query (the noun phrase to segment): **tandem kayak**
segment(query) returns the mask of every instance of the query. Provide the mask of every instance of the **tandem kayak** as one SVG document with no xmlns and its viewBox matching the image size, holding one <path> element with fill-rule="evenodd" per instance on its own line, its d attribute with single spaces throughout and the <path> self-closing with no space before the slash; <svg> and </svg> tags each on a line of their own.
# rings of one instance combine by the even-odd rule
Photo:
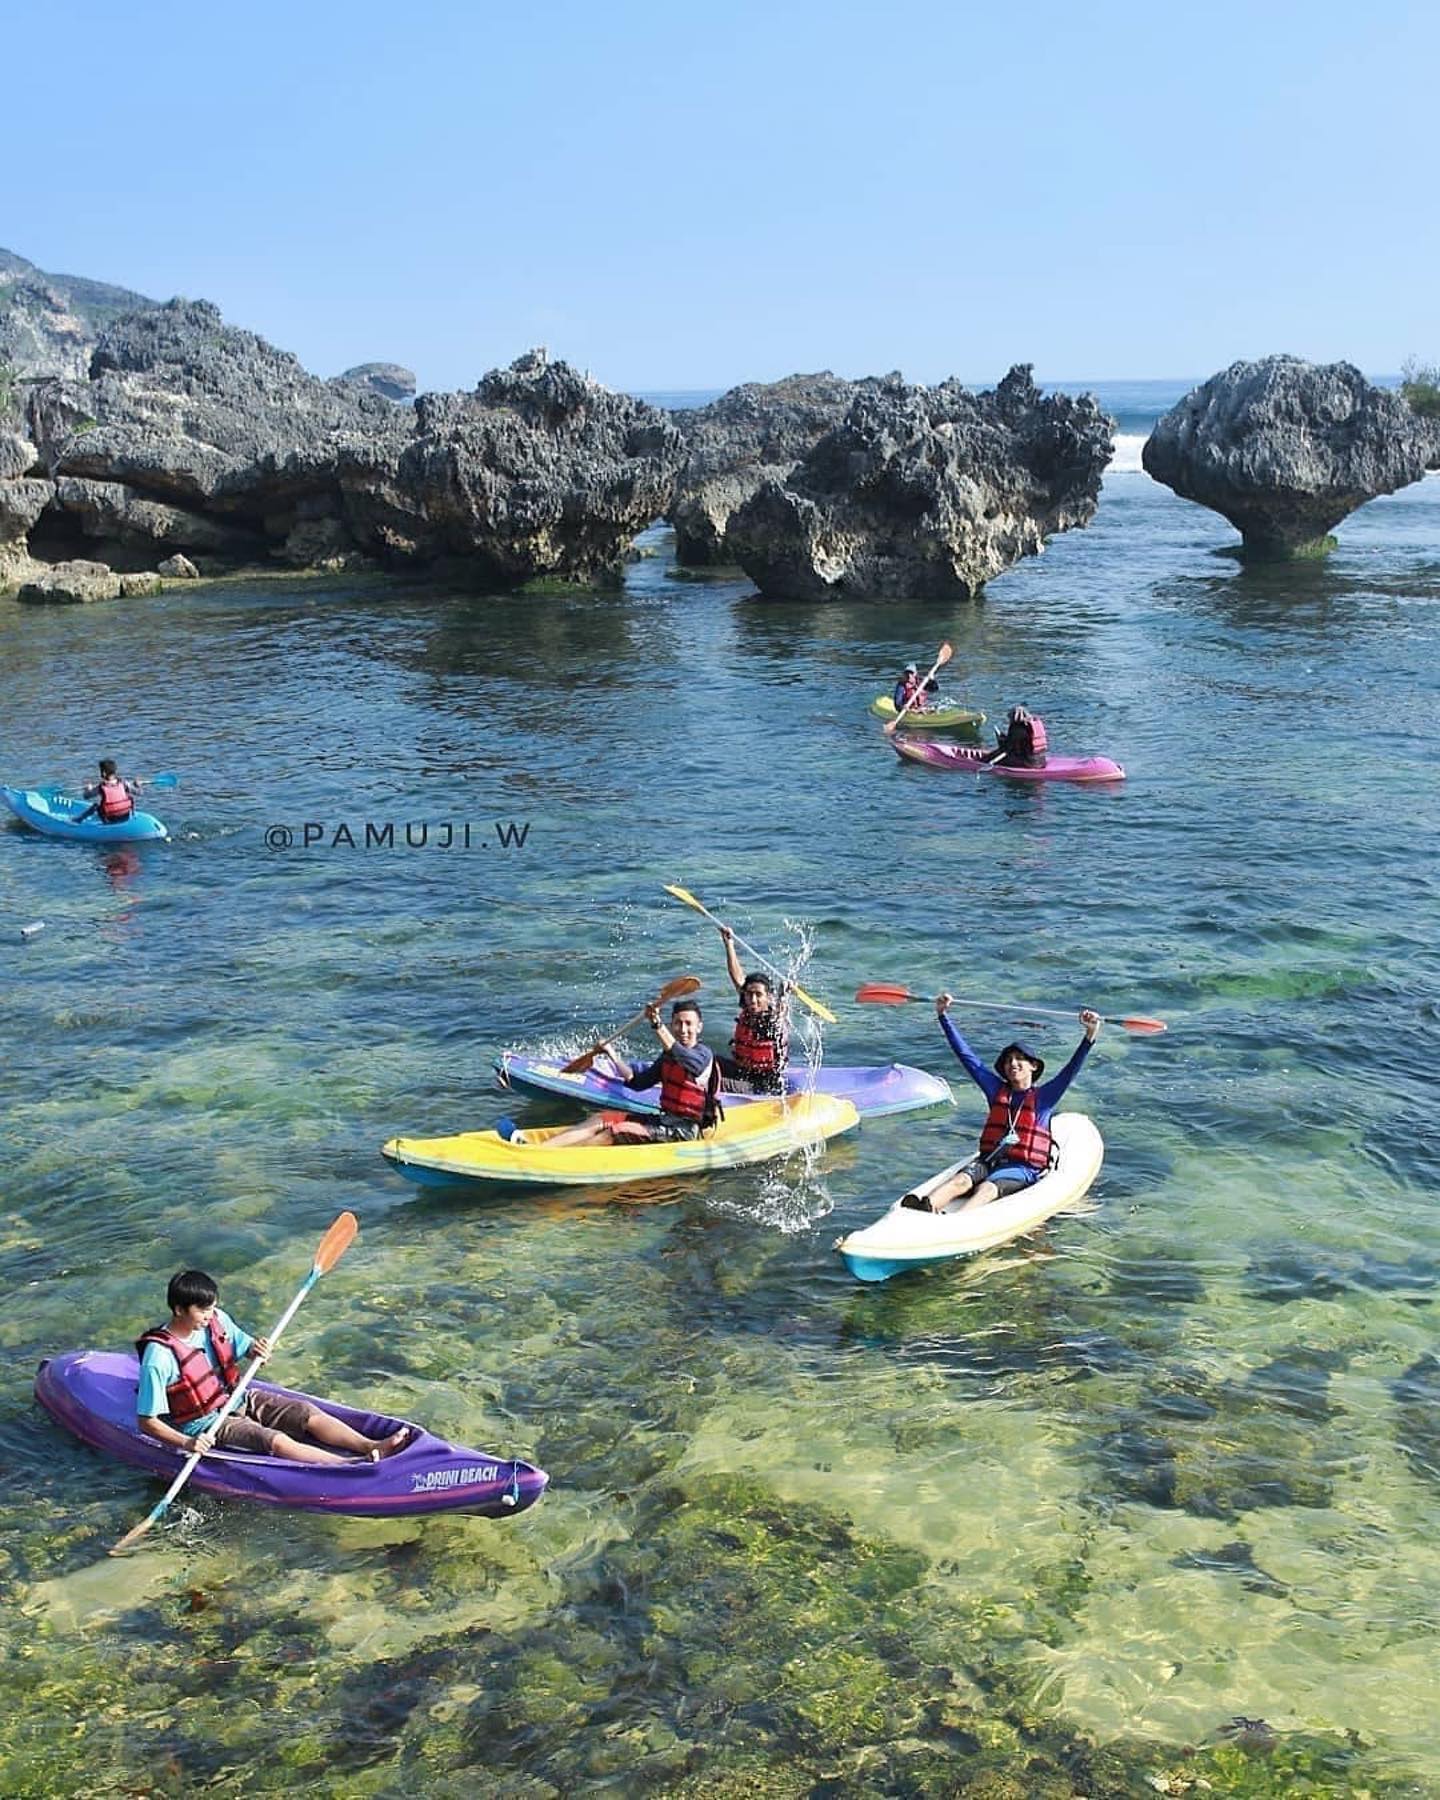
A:
<svg viewBox="0 0 1440 1800">
<path fill-rule="evenodd" d="M 987 718 L 983 711 L 971 710 L 951 705 L 933 706 L 921 714 L 912 710 L 905 715 L 904 724 L 907 730 L 924 731 L 951 731 L 968 735 L 977 735 Z M 884 720 L 893 720 L 897 715 L 892 697 L 883 694 L 873 700 L 869 709 L 873 715 Z"/>
<path fill-rule="evenodd" d="M 786 1072 L 786 1093 L 819 1092 L 852 1101 L 862 1120 L 955 1102 L 948 1081 L 907 1065 L 895 1063 L 886 1066 L 823 1066 L 813 1071 L 804 1065 L 792 1065 Z M 555 1061 L 508 1051 L 493 1063 L 501 1087 L 563 1097 L 592 1108 L 616 1108 L 642 1117 L 659 1112 L 658 1088 L 639 1091 L 627 1088 L 619 1078 L 596 1072 L 568 1073 Z M 721 1092 L 725 1109 L 749 1107 L 768 1097 Z"/>
<path fill-rule="evenodd" d="M 94 817 L 80 822 L 77 816 L 86 811 L 91 802 L 69 797 L 57 790 L 40 788 L 20 789 L 0 786 L 0 797 L 18 819 L 38 832 L 57 838 L 101 844 L 109 844 L 169 839 L 168 829 L 159 819 L 148 813 L 136 809 L 127 820 L 107 824 Z"/>
<path fill-rule="evenodd" d="M 1073 782 L 1102 782 L 1123 780 L 1126 772 L 1121 765 L 1103 756 L 1082 757 L 1048 754 L 1046 765 L 1040 768 L 1009 767 L 982 760 L 986 753 L 976 748 L 909 738 L 903 733 L 890 738 L 893 749 L 905 760 L 976 774 L 999 776 L 1026 782 L 1068 781 Z"/>
<path fill-rule="evenodd" d="M 763 1100 L 733 1110 L 711 1134 L 691 1141 L 632 1145 L 547 1147 L 562 1128 L 527 1130 L 524 1142 L 502 1139 L 496 1130 L 479 1131 L 438 1138 L 393 1138 L 382 1146 L 382 1155 L 405 1177 L 420 1184 L 513 1183 L 550 1186 L 628 1183 L 746 1165 L 782 1156 L 850 1130 L 860 1121 L 852 1102 L 820 1093 L 784 1100 Z"/>
<path fill-rule="evenodd" d="M 277 1457 L 217 1449 L 200 1458 L 189 1484 L 209 1493 L 283 1508 L 348 1515 L 417 1517 L 452 1510 L 500 1518 L 533 1505 L 548 1484 L 548 1474 L 533 1465 L 452 1444 L 412 1424 L 412 1438 L 401 1450 L 377 1463 L 304 1464 Z M 139 1363 L 134 1354 L 82 1349 L 41 1362 L 35 1382 L 35 1398 L 59 1422 L 87 1444 L 119 1460 L 147 1470 L 168 1483 L 181 1470 L 187 1455 L 139 1431 L 135 1411 Z M 373 1438 L 388 1436 L 407 1422 L 256 1381 L 251 1386 L 258 1393 L 308 1402 Z"/>
<path fill-rule="evenodd" d="M 1031 1231 L 1053 1215 L 1078 1205 L 1094 1182 L 1103 1161 L 1103 1142 L 1092 1120 L 1080 1113 L 1059 1113 L 1050 1122 L 1057 1155 L 1057 1166 L 1030 1186 L 965 1213 L 955 1206 L 940 1215 L 901 1206 L 899 1199 L 873 1224 L 837 1240 L 835 1245 L 858 1280 L 880 1282 L 894 1274 L 990 1249 Z M 912 1191 L 925 1196 L 959 1171 L 973 1156 L 973 1151 Z"/>
</svg>

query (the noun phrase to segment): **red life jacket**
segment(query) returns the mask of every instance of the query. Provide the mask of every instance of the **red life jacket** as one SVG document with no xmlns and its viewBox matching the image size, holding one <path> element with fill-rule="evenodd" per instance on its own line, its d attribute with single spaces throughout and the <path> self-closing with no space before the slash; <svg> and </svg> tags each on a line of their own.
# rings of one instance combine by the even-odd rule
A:
<svg viewBox="0 0 1440 1800">
<path fill-rule="evenodd" d="M 1040 1122 L 1036 1090 L 1032 1088 L 1024 1091 L 1016 1108 L 1012 1090 L 1002 1085 L 992 1102 L 980 1137 L 980 1154 L 987 1158 L 999 1150 L 1005 1136 L 1013 1131 L 1016 1141 L 1007 1145 L 996 1163 L 1013 1162 L 1040 1169 L 1050 1168 L 1053 1155 L 1053 1140 L 1048 1127 Z"/>
<path fill-rule="evenodd" d="M 1030 754 L 1040 755 L 1046 753 L 1048 746 L 1048 735 L 1043 719 L 1032 714 L 1029 720 L 1031 742 L 1030 747 Z"/>
<path fill-rule="evenodd" d="M 918 676 L 912 681 L 907 678 L 904 685 L 905 690 L 902 705 L 908 704 L 911 711 L 920 712 L 928 710 L 928 700 L 923 681 Z"/>
<path fill-rule="evenodd" d="M 769 1077 L 778 1075 L 783 1065 L 780 1044 L 783 1030 L 772 1012 L 768 1029 L 758 1028 L 743 1006 L 736 1019 L 731 1045 L 735 1061 L 743 1074 Z"/>
<path fill-rule="evenodd" d="M 700 1122 L 703 1130 L 714 1123 L 720 1112 L 716 1098 L 720 1076 L 719 1061 L 712 1056 L 704 1077 L 693 1077 L 667 1049 L 661 1056 L 661 1077 L 660 1108 L 663 1113 Z"/>
<path fill-rule="evenodd" d="M 168 1348 L 175 1357 L 178 1368 L 177 1378 L 166 1386 L 167 1416 L 177 1427 L 219 1410 L 238 1381 L 238 1367 L 232 1345 L 221 1329 L 217 1317 L 212 1315 L 207 1330 L 210 1345 L 219 1364 L 218 1374 L 204 1348 L 187 1343 L 164 1326 L 152 1328 L 136 1341 L 137 1354 L 143 1355 L 145 1346 L 153 1342 Z"/>
<path fill-rule="evenodd" d="M 99 816 L 102 822 L 120 822 L 131 817 L 134 810 L 133 800 L 124 781 L 116 776 L 101 781 L 98 788 Z"/>
</svg>

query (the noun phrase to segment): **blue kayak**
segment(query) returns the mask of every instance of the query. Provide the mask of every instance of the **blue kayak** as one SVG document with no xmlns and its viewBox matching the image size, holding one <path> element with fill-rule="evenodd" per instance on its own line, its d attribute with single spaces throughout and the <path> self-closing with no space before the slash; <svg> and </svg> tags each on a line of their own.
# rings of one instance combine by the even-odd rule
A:
<svg viewBox="0 0 1440 1800">
<path fill-rule="evenodd" d="M 127 820 L 107 824 L 94 817 L 80 822 L 79 816 L 88 809 L 90 801 L 66 796 L 57 789 L 39 788 L 19 789 L 0 786 L 0 796 L 13 814 L 26 825 L 46 835 L 62 839 L 100 844 L 112 844 L 169 838 L 168 829 L 157 817 L 137 809 Z"/>
<path fill-rule="evenodd" d="M 813 1071 L 805 1065 L 792 1065 L 786 1072 L 786 1091 L 792 1094 L 813 1091 L 850 1100 L 864 1119 L 953 1103 L 954 1097 L 948 1081 L 899 1063 L 882 1066 L 823 1066 Z M 494 1062 L 495 1073 L 501 1087 L 564 1097 L 587 1107 L 618 1109 L 640 1116 L 658 1113 L 658 1087 L 642 1091 L 628 1089 L 619 1078 L 592 1070 L 581 1073 L 566 1073 L 557 1061 L 508 1051 Z M 769 1097 L 722 1092 L 721 1099 L 727 1110 Z"/>
</svg>

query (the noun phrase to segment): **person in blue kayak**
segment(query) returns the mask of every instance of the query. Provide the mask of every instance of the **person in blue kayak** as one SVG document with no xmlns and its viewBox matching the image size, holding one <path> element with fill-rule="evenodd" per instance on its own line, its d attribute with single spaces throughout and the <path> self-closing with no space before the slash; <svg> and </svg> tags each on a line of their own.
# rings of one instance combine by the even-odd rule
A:
<svg viewBox="0 0 1440 1800">
<path fill-rule="evenodd" d="M 935 691 L 939 685 L 934 681 L 922 682 L 916 663 L 907 663 L 893 690 L 892 701 L 897 714 L 908 707 L 911 713 L 920 713 L 928 710 L 928 694 Z"/>
<path fill-rule="evenodd" d="M 172 1277 L 167 1287 L 168 1323 L 147 1330 L 135 1344 L 140 1361 L 136 1403 L 137 1421 L 143 1433 L 189 1454 L 218 1447 L 308 1463 L 339 1463 L 360 1457 L 375 1462 L 405 1447 L 411 1428 L 403 1427 L 382 1440 L 370 1440 L 327 1412 L 302 1401 L 246 1391 L 235 1411 L 217 1425 L 217 1417 L 240 1378 L 239 1362 L 249 1357 L 262 1364 L 271 1354 L 268 1340 L 245 1333 L 218 1305 L 217 1283 L 201 1270 L 183 1270 Z"/>
<path fill-rule="evenodd" d="M 639 1092 L 660 1084 L 660 1113 L 656 1116 L 638 1119 L 613 1110 L 592 1114 L 579 1124 L 544 1140 L 546 1148 L 662 1143 L 696 1139 L 723 1116 L 718 1100 L 721 1070 L 719 1062 L 701 1041 L 703 1018 L 698 1002 L 688 998 L 675 1001 L 668 1026 L 653 1005 L 646 1008 L 646 1016 L 660 1043 L 660 1055 L 638 1070 L 612 1051 L 608 1053 L 626 1087 Z M 498 1122 L 499 1134 L 508 1141 L 525 1143 L 525 1136 L 507 1116 Z"/>
<path fill-rule="evenodd" d="M 731 1055 L 720 1059 L 723 1092 L 776 1096 L 784 1093 L 789 1041 L 788 1003 L 782 990 L 779 994 L 769 976 L 761 972 L 746 973 L 737 957 L 732 929 L 723 923 L 718 929 L 725 945 L 728 973 L 738 995 L 739 1008 L 731 1041 Z"/>
<path fill-rule="evenodd" d="M 97 816 L 102 823 L 120 823 L 129 819 L 135 811 L 135 800 L 143 784 L 120 777 L 116 761 L 107 757 L 99 761 L 99 782 L 84 785 L 83 798 L 93 799 L 93 804 L 83 813 L 76 815 L 75 823 Z"/>
<path fill-rule="evenodd" d="M 951 1049 L 990 1103 L 977 1155 L 945 1183 L 924 1197 L 910 1192 L 901 1198 L 902 1207 L 939 1213 L 962 1201 L 959 1211 L 967 1211 L 1035 1183 L 1053 1165 L 1053 1147 L 1049 1123 L 1056 1105 L 1078 1074 L 1098 1034 L 1101 1016 L 1090 1008 L 1079 1012 L 1084 1037 L 1062 1069 L 1043 1084 L 1044 1060 L 1022 1042 L 1011 1042 L 1000 1051 L 991 1070 L 984 1066 L 947 1013 L 954 997 L 944 992 L 935 999 L 937 1015 Z"/>
<path fill-rule="evenodd" d="M 1043 768 L 1047 766 L 1048 735 L 1044 721 L 1037 715 L 1031 714 L 1025 707 L 1017 705 L 1010 708 L 1005 726 L 996 728 L 997 748 L 986 754 L 985 761 L 1015 768 Z"/>
</svg>

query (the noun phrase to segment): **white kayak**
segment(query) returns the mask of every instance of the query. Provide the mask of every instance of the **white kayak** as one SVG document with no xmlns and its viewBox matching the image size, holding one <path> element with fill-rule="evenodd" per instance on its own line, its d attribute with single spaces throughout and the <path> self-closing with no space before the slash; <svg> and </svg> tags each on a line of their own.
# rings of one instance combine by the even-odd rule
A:
<svg viewBox="0 0 1440 1800">
<path fill-rule="evenodd" d="M 862 1281 L 882 1281 L 900 1272 L 988 1250 L 1029 1232 L 1054 1215 L 1078 1205 L 1096 1179 L 1103 1160 L 1103 1140 L 1090 1117 L 1079 1113 L 1058 1113 L 1050 1120 L 1058 1164 L 1032 1185 L 967 1212 L 957 1205 L 940 1214 L 903 1207 L 898 1200 L 873 1224 L 837 1240 L 836 1246 L 854 1275 Z M 912 1191 L 924 1196 L 940 1186 L 973 1158 L 973 1151 Z"/>
</svg>

